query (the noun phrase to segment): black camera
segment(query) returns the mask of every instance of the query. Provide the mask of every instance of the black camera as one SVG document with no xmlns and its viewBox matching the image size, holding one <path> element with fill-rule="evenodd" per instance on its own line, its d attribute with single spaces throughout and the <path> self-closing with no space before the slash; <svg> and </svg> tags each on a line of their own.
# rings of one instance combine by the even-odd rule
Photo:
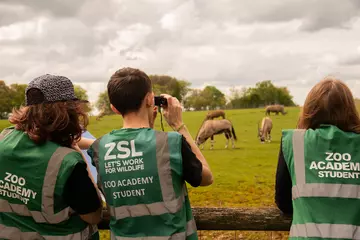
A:
<svg viewBox="0 0 360 240">
<path fill-rule="evenodd" d="M 154 97 L 155 103 L 155 105 L 160 107 L 165 106 L 167 106 L 167 99 L 164 97 L 160 96 L 156 96 Z"/>
</svg>

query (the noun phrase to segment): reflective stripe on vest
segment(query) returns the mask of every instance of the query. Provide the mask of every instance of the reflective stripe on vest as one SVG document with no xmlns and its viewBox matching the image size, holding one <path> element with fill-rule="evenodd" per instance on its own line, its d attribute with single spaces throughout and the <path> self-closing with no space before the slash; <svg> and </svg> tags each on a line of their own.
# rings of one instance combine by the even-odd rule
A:
<svg viewBox="0 0 360 240">
<path fill-rule="evenodd" d="M 136 217 L 150 215 L 161 215 L 167 213 L 174 213 L 178 212 L 181 208 L 185 200 L 185 195 L 186 189 L 182 188 L 184 192 L 177 198 L 173 187 L 171 172 L 170 161 L 170 156 L 168 142 L 168 135 L 161 132 L 155 132 L 156 140 L 156 148 L 157 166 L 160 185 L 162 194 L 163 202 L 159 202 L 148 204 L 139 204 L 131 206 L 123 206 L 115 208 L 109 205 L 110 214 L 117 220 L 129 217 Z"/>
<path fill-rule="evenodd" d="M 301 197 L 334 197 L 349 198 L 353 198 L 360 199 L 360 185 L 348 184 L 338 184 L 318 183 L 307 183 L 309 184 L 298 185 L 292 186 L 292 200 Z"/>
<path fill-rule="evenodd" d="M 5 226 L 5 225 L 0 224 L 0 238 L 10 239 L 15 240 L 30 239 L 34 239 L 41 240 L 39 239 L 48 240 L 84 240 L 89 239 L 89 238 L 94 232 L 92 228 L 91 230 L 91 226 L 89 226 L 82 231 L 77 233 L 71 234 L 64 236 L 41 236 L 39 233 L 35 232 L 21 232 L 18 228 Z"/>
<path fill-rule="evenodd" d="M 99 150 L 99 145 L 101 138 L 99 138 L 93 142 L 93 149 L 96 151 L 93 151 L 93 156 L 92 156 L 94 164 L 95 164 L 95 168 L 96 168 L 98 172 L 99 166 L 99 153 L 98 148 Z M 101 174 L 97 174 L 97 185 L 100 190 L 101 188 Z"/>
<path fill-rule="evenodd" d="M 0 134 L 0 141 L 3 139 L 14 130 L 12 129 L 4 129 Z"/>
<path fill-rule="evenodd" d="M 301 129 L 297 129 L 293 131 L 292 145 L 293 149 L 294 167 L 296 183 L 292 188 L 292 199 L 294 200 L 301 197 L 326 197 L 349 198 L 360 198 L 360 185 L 346 184 L 315 183 L 306 183 L 305 166 L 305 155 L 304 138 L 306 130 Z M 359 226 L 344 224 L 333 224 L 311 223 L 305 223 L 303 224 L 292 224 L 290 231 L 290 237 L 314 237 L 327 238 L 350 239 L 360 239 L 360 228 Z"/>
<path fill-rule="evenodd" d="M 290 237 L 319 237 L 326 238 L 347 239 L 360 239 L 360 230 L 359 226 L 350 225 L 344 224 L 330 224 L 310 223 L 306 223 L 304 224 L 296 224 L 292 225 L 290 232 Z"/>
<path fill-rule="evenodd" d="M 76 151 L 69 148 L 63 147 L 59 147 L 53 154 L 48 164 L 44 179 L 42 190 L 42 202 L 41 211 L 30 211 L 26 205 L 9 203 L 7 200 L 0 200 L 0 212 L 13 213 L 23 216 L 30 216 L 38 223 L 45 223 L 56 224 L 64 221 L 68 219 L 73 212 L 73 210 L 69 207 L 66 208 L 57 213 L 54 213 L 54 193 L 57 177 L 63 160 L 66 155 L 71 152 Z"/>
<path fill-rule="evenodd" d="M 302 197 L 327 197 L 350 198 L 360 198 L 360 185 L 348 184 L 342 184 L 320 183 L 306 183 L 305 178 L 305 159 L 304 155 L 305 153 L 304 142 L 305 130 L 301 129 L 296 129 L 293 133 L 293 142 L 294 168 L 296 181 L 296 185 L 292 187 L 292 200 Z"/>
<path fill-rule="evenodd" d="M 185 182 L 182 189 L 182 193 L 177 199 L 173 187 L 170 162 L 170 155 L 168 143 L 168 135 L 161 132 L 155 132 L 156 142 L 156 151 L 157 165 L 160 187 L 161 187 L 163 202 L 157 202 L 149 204 L 140 204 L 129 206 L 121 206 L 115 208 L 107 204 L 111 216 L 117 220 L 129 217 L 149 216 L 160 215 L 168 213 L 175 213 L 179 211 L 185 202 L 185 198 L 188 194 Z M 197 229 L 195 219 L 190 219 L 186 225 L 186 231 L 174 234 L 170 236 L 157 236 L 135 237 L 127 237 L 115 236 L 113 232 L 111 232 L 111 239 L 122 240 L 184 240 L 186 237 L 196 233 Z M 100 140 L 98 139 L 93 144 L 93 161 L 95 164 L 97 169 L 99 169 L 99 144 Z M 101 177 L 99 173 L 98 178 Z"/>
<path fill-rule="evenodd" d="M 196 224 L 193 218 L 192 220 L 188 221 L 187 224 L 186 228 L 186 232 L 182 232 L 174 234 L 170 236 L 157 236 L 137 237 L 125 237 L 115 236 L 111 231 L 111 239 L 122 240 L 166 240 L 184 240 L 186 237 L 191 235 L 197 231 Z"/>
</svg>

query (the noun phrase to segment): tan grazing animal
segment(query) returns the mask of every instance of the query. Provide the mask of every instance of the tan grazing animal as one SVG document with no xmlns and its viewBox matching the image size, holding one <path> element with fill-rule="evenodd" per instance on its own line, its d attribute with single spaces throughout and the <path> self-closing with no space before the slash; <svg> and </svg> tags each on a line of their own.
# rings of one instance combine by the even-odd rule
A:
<svg viewBox="0 0 360 240">
<path fill-rule="evenodd" d="M 226 143 L 225 148 L 228 148 L 228 143 L 230 138 L 232 141 L 232 148 L 235 148 L 234 141 L 235 140 L 236 142 L 237 138 L 232 124 L 229 120 L 225 119 L 221 119 L 219 120 L 207 120 L 203 122 L 202 126 L 201 126 L 197 136 L 195 138 L 195 142 L 198 146 L 205 143 L 208 138 L 211 138 L 211 145 L 210 149 L 213 149 L 213 141 L 214 135 L 216 135 L 224 133 L 225 136 L 227 140 Z M 204 145 L 203 145 L 201 149 L 203 149 Z"/>
<path fill-rule="evenodd" d="M 279 112 L 283 114 L 282 115 L 288 114 L 287 113 L 286 111 L 285 113 L 284 106 L 282 105 L 275 104 L 277 105 L 270 105 L 266 107 L 266 115 L 270 115 L 270 112 L 274 112 L 277 116 L 279 113 Z"/>
<path fill-rule="evenodd" d="M 208 120 L 211 120 L 215 118 L 222 117 L 224 120 L 225 118 L 225 114 L 224 110 L 216 110 L 212 111 L 209 111 L 206 116 L 207 121 Z"/>
<path fill-rule="evenodd" d="M 266 142 L 264 141 L 271 142 L 271 131 L 273 126 L 272 121 L 269 117 L 264 117 L 262 120 L 261 127 L 260 127 L 258 122 L 258 136 L 260 139 L 261 143 L 262 143 Z"/>
<path fill-rule="evenodd" d="M 103 117 L 106 115 L 105 110 L 103 110 L 97 115 L 96 120 L 98 121 Z"/>
</svg>

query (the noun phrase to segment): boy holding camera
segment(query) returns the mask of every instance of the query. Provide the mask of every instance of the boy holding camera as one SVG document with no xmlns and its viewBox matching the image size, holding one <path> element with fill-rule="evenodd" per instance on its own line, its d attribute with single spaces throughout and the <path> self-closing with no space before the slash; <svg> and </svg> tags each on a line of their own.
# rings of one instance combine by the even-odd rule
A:
<svg viewBox="0 0 360 240">
<path fill-rule="evenodd" d="M 212 173 L 204 157 L 196 145 L 182 120 L 182 110 L 181 105 L 177 99 L 169 95 L 164 94 L 156 98 L 157 107 L 162 107 L 164 111 L 164 117 L 168 123 L 175 131 L 169 132 L 155 131 L 153 127 L 156 116 L 155 98 L 152 90 L 151 81 L 145 73 L 137 69 L 129 68 L 124 68 L 115 72 L 108 83 L 108 93 L 112 110 L 123 117 L 123 128 L 111 132 L 96 140 L 88 151 L 98 172 L 99 184 L 105 196 L 109 211 L 111 216 L 110 227 L 112 238 L 121 237 L 129 239 L 147 237 L 154 239 L 198 239 L 196 227 L 187 193 L 185 181 L 194 187 L 211 185 L 213 181 Z"/>
</svg>

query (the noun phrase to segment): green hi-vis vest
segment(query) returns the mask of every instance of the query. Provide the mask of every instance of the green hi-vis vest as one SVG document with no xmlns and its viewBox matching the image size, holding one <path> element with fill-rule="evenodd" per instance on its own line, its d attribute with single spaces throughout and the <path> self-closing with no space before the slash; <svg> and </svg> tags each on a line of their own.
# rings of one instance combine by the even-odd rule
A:
<svg viewBox="0 0 360 240">
<path fill-rule="evenodd" d="M 283 130 L 282 150 L 291 176 L 292 184 L 293 218 L 289 236 L 289 239 L 360 239 L 360 134 L 345 132 L 334 126 L 330 125 L 321 125 L 319 129 L 313 130 L 312 129 L 306 130 L 299 129 L 293 130 Z"/>
<path fill-rule="evenodd" d="M 176 132 L 164 132 L 156 131 L 150 128 L 139 128 L 135 129 L 125 129 L 115 130 L 95 141 L 88 152 L 93 159 L 93 164 L 97 167 L 100 187 L 103 190 L 111 217 L 110 222 L 110 227 L 112 239 L 121 240 L 163 240 L 198 239 L 196 225 L 192 213 L 185 183 L 183 179 L 183 174 L 181 148 L 181 135 Z"/>
<path fill-rule="evenodd" d="M 53 142 L 48 142 L 41 146 L 37 146 L 28 136 L 26 133 L 10 128 L 6 128 L 0 135 L 0 239 L 23 240 L 36 240 L 40 239 L 57 240 L 73 240 L 100 239 L 96 226 L 90 226 L 79 217 L 61 198 L 65 184 L 75 165 L 79 162 L 84 162 L 80 154 L 69 148 L 61 147 Z"/>
</svg>

